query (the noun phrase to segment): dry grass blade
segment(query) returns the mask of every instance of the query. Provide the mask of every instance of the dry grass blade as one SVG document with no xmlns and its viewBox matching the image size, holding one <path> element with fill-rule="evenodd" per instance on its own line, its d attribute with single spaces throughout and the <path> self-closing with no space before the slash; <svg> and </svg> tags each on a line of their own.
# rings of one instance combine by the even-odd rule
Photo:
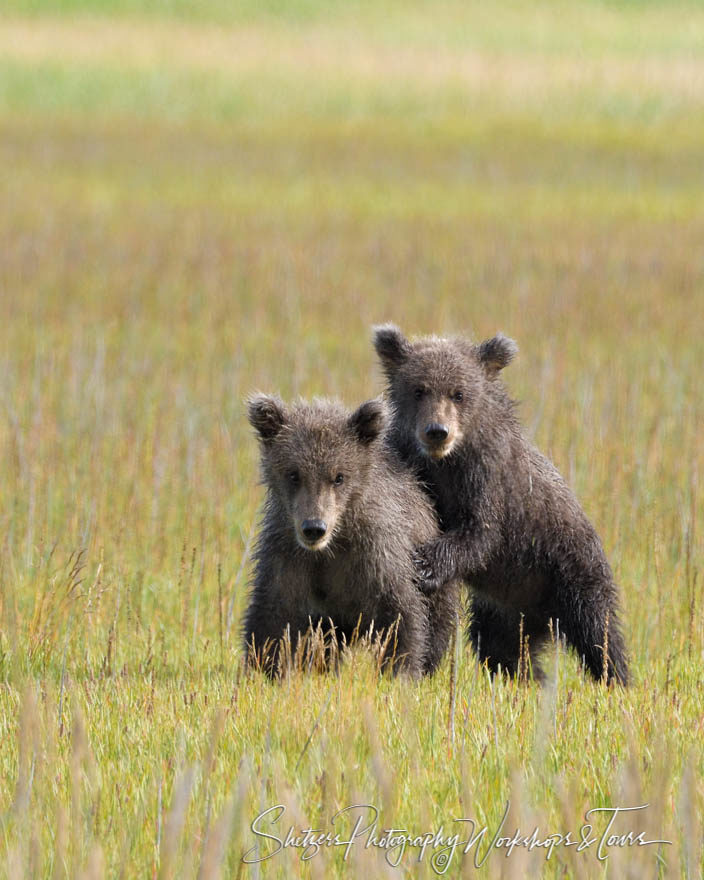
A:
<svg viewBox="0 0 704 880">
<path fill-rule="evenodd" d="M 194 780 L 194 773 L 193 768 L 188 768 L 175 780 L 172 796 L 170 809 L 165 821 L 159 854 L 159 870 L 158 875 L 161 880 L 165 880 L 179 876 L 178 861 L 179 852 L 182 842 L 181 834 L 183 829 Z"/>
</svg>

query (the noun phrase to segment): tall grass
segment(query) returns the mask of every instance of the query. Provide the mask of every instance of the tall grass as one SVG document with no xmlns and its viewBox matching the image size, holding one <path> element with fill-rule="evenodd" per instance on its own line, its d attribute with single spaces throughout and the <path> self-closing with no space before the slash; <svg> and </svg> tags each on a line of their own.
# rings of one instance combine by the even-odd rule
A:
<svg viewBox="0 0 704 880">
<path fill-rule="evenodd" d="M 500 4 L 491 15 L 479 4 L 296 4 L 296 8 L 164 5 L 149 11 L 128 3 L 60 5 L 12 0 L 0 21 L 0 515 L 0 875 L 11 877 L 252 877 L 432 876 L 443 867 L 442 847 L 385 851 L 380 846 L 324 847 L 308 861 L 293 847 L 251 865 L 277 847 L 250 827 L 268 807 L 286 808 L 275 824 L 258 827 L 283 838 L 289 826 L 330 830 L 334 813 L 356 803 L 376 806 L 382 829 L 469 834 L 468 818 L 489 831 L 468 854 L 449 861 L 447 876 L 700 877 L 702 870 L 703 771 L 702 402 L 699 375 L 704 330 L 701 63 L 693 48 L 704 21 L 697 6 L 569 3 L 558 16 L 552 5 Z M 547 652 L 547 686 L 488 679 L 460 638 L 436 677 L 415 685 L 378 676 L 371 651 L 352 651 L 338 675 L 291 674 L 279 686 L 241 671 L 240 625 L 260 501 L 255 445 L 243 417 L 242 399 L 253 388 L 293 395 L 331 394 L 353 404 L 381 390 L 368 335 L 371 323 L 393 319 L 409 333 L 463 331 L 478 339 L 501 329 L 519 342 L 521 356 L 505 375 L 528 431 L 573 485 L 603 539 L 621 587 L 634 682 L 627 692 L 595 687 L 555 637 Z M 572 834 L 591 821 L 597 842 L 588 847 L 488 848 L 507 809 L 501 836 Z M 647 805 L 648 809 L 615 817 L 612 832 L 672 843 L 609 847 L 599 862 L 597 844 L 610 816 L 588 809 Z M 335 824 L 349 834 L 355 820 L 346 812 Z"/>
</svg>

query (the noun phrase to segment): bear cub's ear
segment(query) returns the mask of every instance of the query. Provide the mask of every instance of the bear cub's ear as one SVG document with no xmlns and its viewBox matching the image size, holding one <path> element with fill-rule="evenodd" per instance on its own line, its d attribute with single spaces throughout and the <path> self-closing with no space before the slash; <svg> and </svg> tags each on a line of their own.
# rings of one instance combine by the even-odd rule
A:
<svg viewBox="0 0 704 880">
<path fill-rule="evenodd" d="M 350 417 L 348 423 L 354 435 L 361 443 L 368 445 L 378 438 L 386 426 L 387 418 L 385 409 L 381 401 L 377 399 L 372 399 L 359 406 Z"/>
<path fill-rule="evenodd" d="M 500 333 L 490 339 L 486 340 L 479 345 L 477 354 L 480 362 L 489 376 L 492 377 L 509 364 L 518 352 L 518 347 L 515 341 Z"/>
<path fill-rule="evenodd" d="M 278 397 L 262 394 L 257 394 L 250 397 L 247 402 L 248 417 L 250 424 L 254 427 L 262 441 L 271 441 L 277 436 L 287 419 L 285 406 Z"/>
<path fill-rule="evenodd" d="M 388 369 L 400 366 L 410 353 L 411 349 L 410 344 L 396 325 L 392 324 L 386 324 L 373 327 L 373 343 L 384 367 Z"/>
</svg>

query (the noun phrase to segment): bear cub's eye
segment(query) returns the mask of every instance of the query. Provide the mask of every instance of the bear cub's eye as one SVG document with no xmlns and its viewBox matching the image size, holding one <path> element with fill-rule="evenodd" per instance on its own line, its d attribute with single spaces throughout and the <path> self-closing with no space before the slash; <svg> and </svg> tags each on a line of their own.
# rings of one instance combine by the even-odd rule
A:
<svg viewBox="0 0 704 880">
<path fill-rule="evenodd" d="M 297 486 L 300 482 L 300 475 L 298 471 L 294 470 L 294 471 L 289 472 L 287 476 L 290 483 Z"/>
<path fill-rule="evenodd" d="M 457 402 L 461 402 L 463 399 L 463 392 L 461 391 L 456 391 L 452 396 L 453 401 Z"/>
<path fill-rule="evenodd" d="M 420 400 L 423 396 L 425 390 L 421 387 L 416 387 L 414 390 L 414 396 L 416 400 Z"/>
<path fill-rule="evenodd" d="M 339 486 L 343 484 L 344 480 L 344 476 L 342 473 L 338 473 L 335 478 L 333 482 L 334 482 L 334 485 Z"/>
</svg>

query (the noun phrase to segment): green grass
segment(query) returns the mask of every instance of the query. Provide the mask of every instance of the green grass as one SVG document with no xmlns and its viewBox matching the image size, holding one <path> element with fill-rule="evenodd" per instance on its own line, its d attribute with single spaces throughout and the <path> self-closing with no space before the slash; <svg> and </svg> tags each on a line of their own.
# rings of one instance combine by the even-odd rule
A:
<svg viewBox="0 0 704 880">
<path fill-rule="evenodd" d="M 446 876 L 699 877 L 704 869 L 702 531 L 704 270 L 702 9 L 699 4 L 569 3 L 238 4 L 9 0 L 0 17 L 0 309 L 0 877 L 434 877 L 428 860 L 408 851 L 394 870 L 376 848 L 326 849 L 307 863 L 292 849 L 254 867 L 240 861 L 257 841 L 249 825 L 264 808 L 283 803 L 288 811 L 278 825 L 330 829 L 330 816 L 348 804 L 375 803 L 382 827 L 453 833 L 457 817 L 495 828 L 510 800 L 505 831 L 577 834 L 590 807 L 651 804 L 645 812 L 617 818 L 614 830 L 672 840 L 672 846 L 612 849 L 602 865 L 595 848 L 493 852 L 482 869 L 455 854 Z M 393 319 L 410 333 L 461 331 L 480 339 L 500 329 L 517 339 L 521 356 L 505 375 L 529 433 L 569 479 L 601 535 L 621 586 L 634 681 L 629 691 L 608 693 L 584 679 L 575 658 L 551 646 L 546 688 L 490 680 L 462 646 L 431 680 L 415 685 L 378 677 L 368 653 L 356 651 L 337 676 L 294 676 L 278 687 L 242 673 L 239 635 L 259 503 L 256 450 L 241 404 L 250 390 L 337 395 L 352 406 L 382 388 L 369 340 L 371 323 Z"/>
</svg>

